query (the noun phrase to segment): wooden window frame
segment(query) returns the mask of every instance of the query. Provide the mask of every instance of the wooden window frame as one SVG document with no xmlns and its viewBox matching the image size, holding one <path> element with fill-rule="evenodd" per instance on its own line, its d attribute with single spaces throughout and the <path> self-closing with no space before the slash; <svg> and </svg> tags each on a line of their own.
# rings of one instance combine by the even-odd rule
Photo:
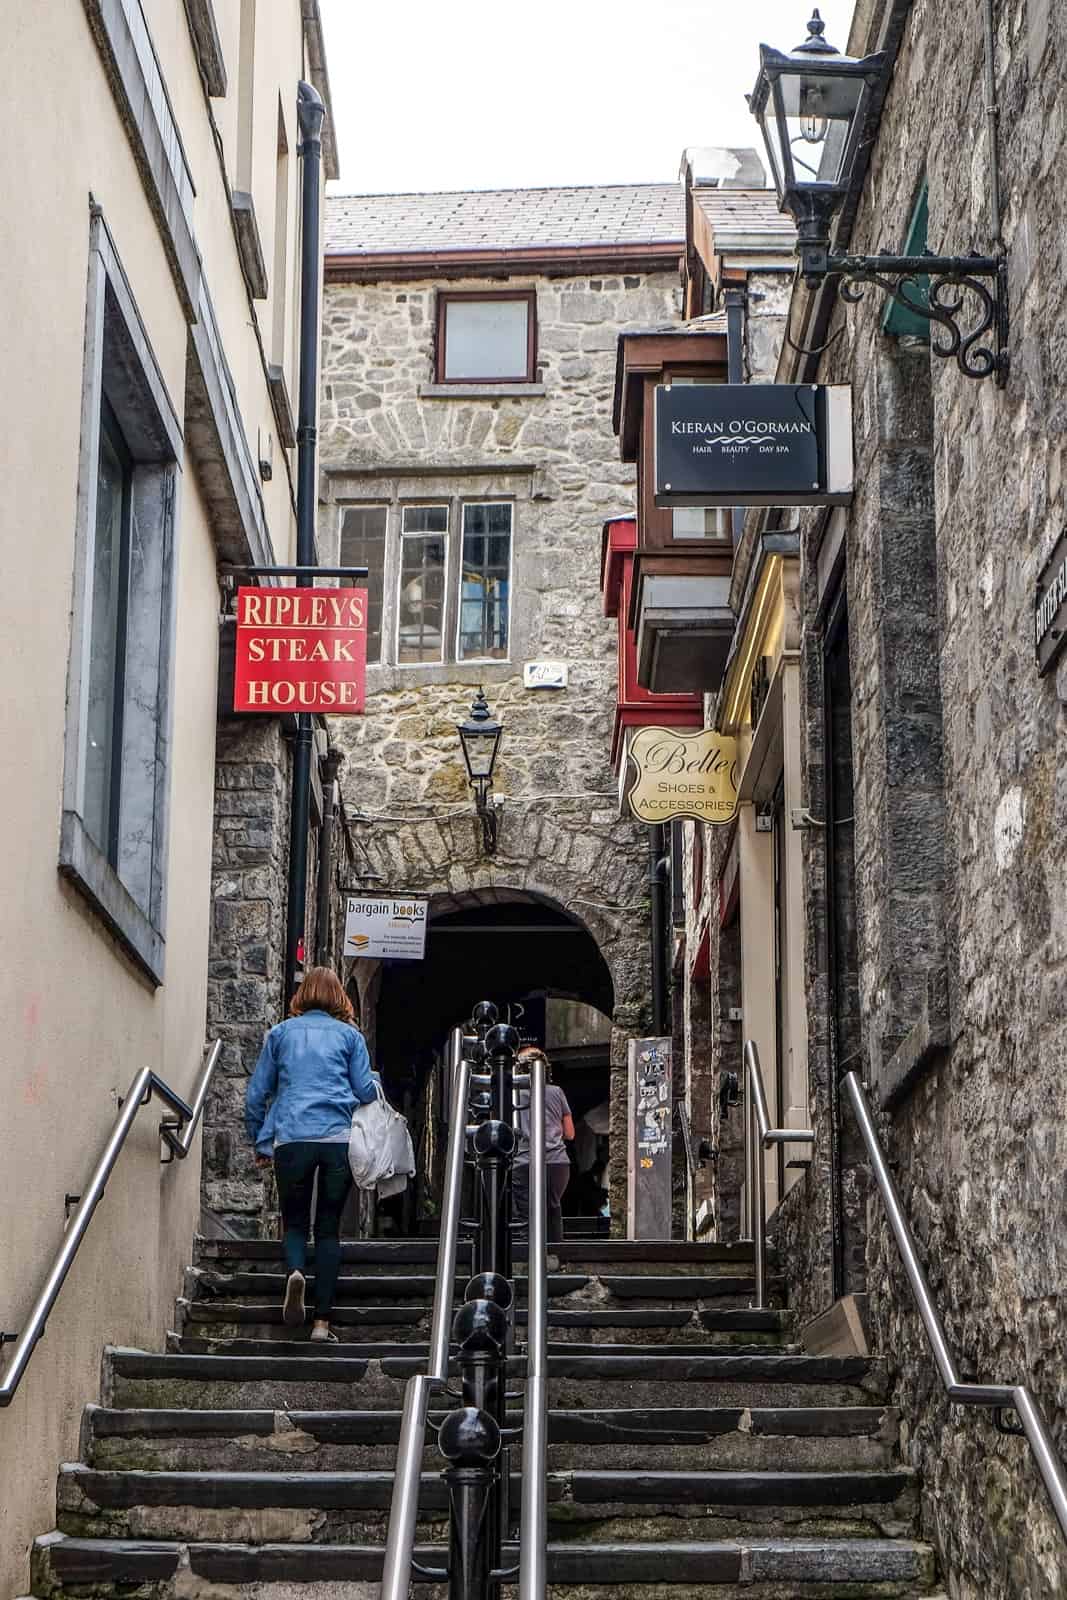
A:
<svg viewBox="0 0 1067 1600">
<path fill-rule="evenodd" d="M 537 338 L 537 304 L 536 289 L 495 291 L 438 291 L 436 306 L 435 349 L 435 382 L 440 385 L 459 386 L 481 385 L 528 384 L 536 382 Z M 526 372 L 520 377 L 506 377 L 490 374 L 474 377 L 446 378 L 446 332 L 447 308 L 452 302 L 479 302 L 504 301 L 525 301 L 528 307 Z"/>
</svg>

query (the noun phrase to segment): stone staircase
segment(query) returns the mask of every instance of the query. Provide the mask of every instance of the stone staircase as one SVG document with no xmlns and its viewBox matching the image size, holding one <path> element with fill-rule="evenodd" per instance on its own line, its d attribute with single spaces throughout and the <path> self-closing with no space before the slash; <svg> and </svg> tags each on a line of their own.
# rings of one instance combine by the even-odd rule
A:
<svg viewBox="0 0 1067 1600">
<path fill-rule="evenodd" d="M 884 1373 L 876 1360 L 806 1356 L 795 1344 L 788 1312 L 753 1309 L 749 1247 L 582 1240 L 556 1248 L 550 1279 L 549 1575 L 552 1595 L 720 1600 L 866 1600 L 936 1596 L 933 1552 L 916 1538 L 916 1482 L 897 1460 L 897 1417 L 884 1403 Z M 81 1462 L 59 1470 L 56 1530 L 37 1541 L 33 1561 L 33 1595 L 74 1600 L 340 1600 L 370 1600 L 377 1592 L 404 1381 L 424 1366 L 436 1245 L 431 1241 L 347 1243 L 335 1324 L 341 1343 L 315 1348 L 281 1323 L 282 1260 L 273 1242 L 201 1242 L 165 1353 L 107 1350 L 101 1404 L 85 1411 Z M 427 1451 L 416 1558 L 431 1566 L 444 1561 L 446 1499 L 432 1437 Z"/>
</svg>

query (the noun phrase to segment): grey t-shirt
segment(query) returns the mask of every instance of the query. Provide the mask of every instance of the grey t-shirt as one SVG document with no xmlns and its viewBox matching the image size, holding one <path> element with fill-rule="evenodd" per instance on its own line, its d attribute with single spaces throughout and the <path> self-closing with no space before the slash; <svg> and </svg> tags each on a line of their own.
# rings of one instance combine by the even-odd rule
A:
<svg viewBox="0 0 1067 1600">
<path fill-rule="evenodd" d="M 545 1093 L 546 1165 L 569 1164 L 569 1158 L 565 1146 L 562 1126 L 564 1118 L 572 1115 L 565 1093 L 555 1084 L 546 1084 Z M 529 1165 L 529 1110 L 525 1109 L 518 1112 L 519 1140 L 515 1163 Z"/>
</svg>

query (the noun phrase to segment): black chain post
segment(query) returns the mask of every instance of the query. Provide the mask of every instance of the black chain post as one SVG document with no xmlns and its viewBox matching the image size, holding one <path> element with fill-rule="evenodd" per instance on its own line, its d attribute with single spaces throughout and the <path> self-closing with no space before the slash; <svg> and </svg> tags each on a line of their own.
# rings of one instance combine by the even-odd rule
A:
<svg viewBox="0 0 1067 1600">
<path fill-rule="evenodd" d="M 485 1600 L 490 1591 L 490 1574 L 493 1570 L 493 1543 L 491 1539 L 491 1494 L 495 1464 L 500 1452 L 499 1428 L 490 1416 L 477 1407 L 465 1406 L 450 1413 L 441 1425 L 438 1437 L 439 1448 L 451 1464 L 443 1474 L 449 1489 L 450 1527 L 448 1572 L 450 1600 Z"/>
<path fill-rule="evenodd" d="M 463 1400 L 484 1410 L 497 1422 L 503 1442 L 511 1435 L 507 1427 L 507 1401 L 508 1354 L 513 1341 L 514 1289 L 512 1282 L 497 1273 L 484 1273 L 476 1276 L 467 1284 L 464 1297 L 466 1301 L 497 1306 L 505 1314 L 501 1344 L 489 1359 L 472 1364 L 470 1389 L 465 1379 L 463 1386 Z M 492 1541 L 494 1554 L 493 1569 L 499 1568 L 501 1551 L 510 1531 L 510 1447 L 504 1442 L 497 1466 L 491 1506 Z"/>
<path fill-rule="evenodd" d="M 512 1273 L 510 1174 L 515 1142 L 512 1120 L 512 1082 L 514 1058 L 519 1042 L 518 1032 L 512 1025 L 497 1023 L 485 1035 L 486 1062 L 491 1076 L 492 1118 L 478 1128 L 474 1141 L 481 1181 L 484 1210 L 477 1264 L 479 1272 L 495 1272 L 510 1280 Z"/>
<path fill-rule="evenodd" d="M 481 1286 L 506 1300 L 511 1286 L 493 1276 L 473 1279 L 468 1287 L 468 1298 L 453 1320 L 453 1336 L 458 1346 L 463 1407 L 445 1420 L 439 1435 L 440 1449 L 453 1464 L 445 1473 L 450 1495 L 450 1600 L 484 1600 L 490 1589 L 490 1574 L 499 1569 L 501 1552 L 500 1481 L 501 1428 L 498 1419 L 505 1407 L 506 1373 L 507 1308 L 500 1300 L 476 1297 Z"/>
</svg>

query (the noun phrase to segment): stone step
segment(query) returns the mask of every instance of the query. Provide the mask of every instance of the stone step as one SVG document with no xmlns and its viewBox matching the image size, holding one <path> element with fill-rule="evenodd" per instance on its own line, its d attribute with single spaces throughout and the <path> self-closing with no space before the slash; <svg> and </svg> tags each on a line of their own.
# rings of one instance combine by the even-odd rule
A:
<svg viewBox="0 0 1067 1600">
<path fill-rule="evenodd" d="M 672 1343 L 706 1342 L 708 1330 L 701 1312 L 690 1304 L 678 1309 L 652 1308 L 547 1308 L 547 1326 L 557 1339 L 604 1341 L 615 1344 L 645 1342 L 659 1334 Z M 195 1337 L 292 1340 L 293 1327 L 284 1323 L 282 1304 L 210 1301 L 178 1302 L 178 1321 L 180 1328 Z M 337 1305 L 329 1318 L 334 1331 L 343 1332 L 346 1338 L 372 1329 L 384 1343 L 424 1342 L 429 1334 L 430 1308 L 417 1309 L 361 1305 Z M 520 1338 L 527 1324 L 527 1313 L 519 1306 L 515 1319 Z M 305 1313 L 304 1327 L 310 1331 L 313 1314 L 310 1308 Z"/>
<path fill-rule="evenodd" d="M 186 1275 L 186 1295 L 189 1300 L 213 1300 L 232 1301 L 247 1297 L 259 1303 L 272 1299 L 282 1301 L 288 1274 L 272 1270 L 223 1272 L 201 1269 L 191 1269 Z M 394 1304 L 407 1300 L 430 1303 L 433 1298 L 436 1280 L 433 1274 L 396 1273 L 388 1275 L 343 1273 L 338 1279 L 335 1303 L 344 1304 L 348 1302 Z M 554 1274 L 548 1276 L 549 1299 L 557 1299 L 583 1291 L 592 1281 L 588 1273 Z M 454 1299 L 461 1301 L 470 1275 L 465 1273 L 454 1279 Z M 307 1298 L 309 1303 L 314 1294 L 315 1274 L 310 1270 L 307 1274 Z M 518 1297 L 524 1300 L 526 1293 L 526 1278 L 518 1278 L 515 1283 Z"/>
<path fill-rule="evenodd" d="M 910 1540 L 758 1539 L 753 1540 L 622 1542 L 569 1541 L 548 1544 L 548 1574 L 554 1600 L 581 1600 L 592 1587 L 603 1600 L 669 1595 L 676 1600 L 797 1600 L 801 1593 L 815 1600 L 936 1600 L 933 1551 L 928 1545 Z M 268 1544 L 258 1547 L 211 1542 L 87 1540 L 52 1533 L 37 1541 L 32 1554 L 35 1596 L 72 1595 L 81 1600 L 101 1600 L 114 1594 L 113 1585 L 160 1600 L 231 1600 L 248 1600 L 250 1584 L 257 1600 L 336 1600 L 337 1584 L 376 1584 L 381 1572 L 382 1547 L 368 1544 Z M 423 1567 L 441 1567 L 447 1556 L 441 1545 L 416 1545 L 415 1558 Z M 504 1548 L 508 1565 L 518 1560 L 514 1546 Z"/>
<path fill-rule="evenodd" d="M 393 1486 L 392 1471 L 109 1471 L 70 1463 L 61 1468 L 57 1494 L 58 1528 L 73 1536 L 249 1541 L 343 1543 L 358 1537 L 384 1537 Z M 665 1519 L 684 1520 L 691 1535 L 708 1539 L 742 1531 L 831 1533 L 841 1523 L 850 1536 L 906 1536 L 912 1531 L 915 1509 L 915 1474 L 904 1468 L 868 1472 L 694 1471 L 567 1471 L 552 1473 L 547 1480 L 550 1525 L 574 1529 L 594 1523 L 602 1537 L 653 1537 Z M 423 1474 L 419 1497 L 420 1521 L 427 1526 L 448 1517 L 448 1488 L 439 1470 Z M 512 1489 L 516 1505 L 521 1476 L 513 1473 Z"/>
<path fill-rule="evenodd" d="M 795 1317 L 787 1311 L 717 1306 L 713 1309 L 699 1309 L 698 1317 L 704 1332 L 713 1336 L 715 1343 L 741 1347 L 756 1345 L 781 1348 L 795 1331 Z M 221 1327 L 209 1328 L 202 1325 L 193 1331 L 169 1334 L 168 1348 L 201 1353 L 211 1350 L 269 1354 L 278 1352 L 278 1342 L 285 1324 L 280 1328 L 272 1327 L 264 1331 L 271 1341 L 268 1348 L 261 1348 L 263 1341 L 256 1339 L 254 1349 L 247 1348 L 257 1331 L 254 1327 L 243 1326 L 239 1335 L 228 1333 Z M 395 1344 L 409 1347 L 412 1354 L 423 1347 L 424 1341 L 412 1337 L 409 1328 L 403 1328 L 403 1338 L 395 1341 L 385 1339 L 380 1327 L 374 1340 L 359 1341 L 360 1348 L 351 1353 L 374 1354 L 392 1353 L 383 1346 Z M 329 1344 L 326 1351 L 335 1351 L 339 1347 Z M 346 1336 L 343 1342 L 347 1347 L 352 1341 Z M 306 1336 L 301 1332 L 295 1336 L 301 1341 Z M 573 1330 L 568 1335 L 568 1344 L 573 1336 Z"/>
<path fill-rule="evenodd" d="M 277 1356 L 317 1356 L 326 1359 L 345 1357 L 359 1359 L 410 1358 L 424 1371 L 429 1345 L 423 1337 L 398 1341 L 350 1339 L 343 1332 L 336 1343 L 321 1344 L 310 1341 L 309 1330 L 244 1328 L 239 1335 L 203 1328 L 192 1334 L 168 1333 L 167 1351 L 174 1354 Z M 581 1329 L 561 1329 L 547 1342 L 550 1355 L 627 1355 L 660 1356 L 664 1350 L 664 1343 L 613 1342 L 606 1337 L 581 1338 Z M 686 1340 L 680 1344 L 688 1355 L 804 1354 L 803 1345 L 739 1334 L 734 1337 L 711 1340 Z M 519 1339 L 513 1369 L 517 1377 L 522 1374 L 524 1340 Z"/>
<path fill-rule="evenodd" d="M 572 1296 L 607 1307 L 614 1300 L 624 1304 L 654 1301 L 664 1308 L 741 1296 L 748 1305 L 756 1292 L 751 1274 L 719 1273 L 679 1273 L 667 1276 L 650 1273 L 623 1274 L 551 1273 L 548 1277 L 549 1300 L 557 1300 Z M 288 1275 L 275 1270 L 223 1272 L 200 1269 L 191 1269 L 186 1276 L 186 1299 L 191 1302 L 235 1302 L 246 1299 L 258 1304 L 283 1298 Z M 343 1273 L 338 1281 L 335 1303 L 341 1306 L 349 1302 L 391 1305 L 407 1300 L 431 1305 L 435 1287 L 434 1276 L 395 1273 L 385 1276 Z M 526 1301 L 527 1279 L 519 1275 L 515 1281 L 519 1303 Z M 455 1279 L 454 1294 L 460 1301 L 469 1278 L 465 1273 Z M 776 1278 L 768 1283 L 768 1294 L 780 1294 L 783 1286 Z M 307 1299 L 312 1298 L 315 1276 L 309 1270 Z"/>
<path fill-rule="evenodd" d="M 689 1466 L 711 1469 L 870 1470 L 891 1466 L 899 1430 L 896 1411 L 878 1407 L 657 1409 L 551 1410 L 548 1420 L 550 1470 L 591 1465 L 592 1455 L 609 1450 L 612 1464 L 620 1469 Z M 398 1410 L 328 1411 L 110 1409 L 90 1406 L 86 1411 L 84 1435 L 91 1466 L 109 1470 L 276 1470 L 286 1462 L 329 1472 L 352 1467 L 354 1448 L 361 1466 L 373 1469 L 393 1468 L 401 1414 Z M 431 1433 L 427 1437 L 426 1468 L 441 1464 Z M 522 1421 L 520 1410 L 509 1415 L 512 1426 Z"/>
<path fill-rule="evenodd" d="M 816 1357 L 776 1352 L 722 1355 L 679 1354 L 675 1345 L 668 1354 L 554 1354 L 549 1358 L 550 1402 L 566 1409 L 582 1406 L 767 1405 L 869 1405 L 885 1399 L 886 1377 L 883 1363 L 862 1357 Z M 418 1355 L 369 1359 L 337 1354 L 308 1356 L 163 1354 L 111 1349 L 106 1354 L 104 1401 L 121 1406 L 288 1409 L 298 1402 L 305 1408 L 332 1409 L 355 1405 L 361 1409 L 399 1406 L 405 1379 L 424 1369 L 426 1360 Z M 518 1378 L 524 1363 L 513 1359 L 511 1369 Z"/>
<path fill-rule="evenodd" d="M 438 1255 L 438 1239 L 410 1239 L 342 1240 L 342 1263 L 373 1269 L 376 1276 L 395 1271 L 410 1275 L 412 1267 L 433 1273 Z M 235 1263 L 246 1264 L 285 1263 L 282 1240 L 210 1240 L 199 1238 L 195 1241 L 194 1258 L 198 1264 Z M 462 1271 L 472 1261 L 472 1247 L 468 1241 L 460 1241 L 457 1253 L 458 1270 Z M 314 1264 L 314 1247 L 309 1250 L 309 1263 Z"/>
<path fill-rule="evenodd" d="M 628 1275 L 750 1273 L 754 1255 L 751 1243 L 702 1243 L 683 1241 L 645 1241 L 577 1239 L 554 1245 L 549 1257 L 550 1270 L 595 1275 L 611 1270 Z M 437 1262 L 438 1240 L 432 1239 L 342 1241 L 342 1263 L 373 1269 L 375 1276 L 410 1272 L 414 1266 L 432 1274 Z M 282 1271 L 284 1258 L 281 1240 L 198 1240 L 196 1250 L 197 1265 L 209 1266 L 224 1264 L 230 1270 L 243 1270 L 266 1265 Z M 465 1271 L 473 1258 L 470 1243 L 464 1240 L 459 1246 L 458 1271 Z M 517 1241 L 514 1251 L 516 1267 L 521 1276 L 526 1258 L 525 1246 Z M 774 1253 L 769 1254 L 768 1267 L 774 1266 Z M 311 1248 L 308 1264 L 314 1265 L 314 1252 Z"/>
</svg>

